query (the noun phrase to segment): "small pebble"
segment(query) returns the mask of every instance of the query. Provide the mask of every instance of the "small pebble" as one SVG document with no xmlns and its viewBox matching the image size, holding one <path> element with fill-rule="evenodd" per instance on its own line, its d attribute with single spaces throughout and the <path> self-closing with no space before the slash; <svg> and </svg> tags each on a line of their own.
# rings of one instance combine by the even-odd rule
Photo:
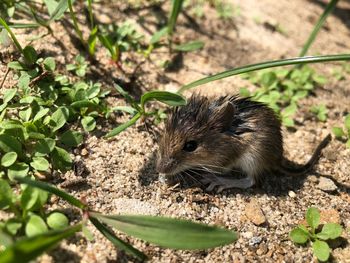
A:
<svg viewBox="0 0 350 263">
<path fill-rule="evenodd" d="M 338 187 L 335 184 L 331 179 L 324 177 L 320 177 L 319 184 L 318 183 L 317 188 L 321 189 L 323 191 L 328 192 L 332 192 L 336 190 L 337 190 Z"/>
<path fill-rule="evenodd" d="M 251 232 L 245 232 L 241 233 L 241 236 L 247 239 L 251 239 L 253 237 L 253 233 Z"/>
<path fill-rule="evenodd" d="M 252 237 L 249 241 L 249 245 L 252 246 L 256 245 L 261 243 L 262 239 L 262 237 L 257 236 L 259 237 L 257 237 L 256 236 Z"/>
<path fill-rule="evenodd" d="M 261 225 L 265 223 L 266 221 L 265 215 L 264 214 L 259 204 L 256 200 L 252 200 L 246 207 L 245 210 L 245 214 L 250 221 L 254 224 L 257 225 Z"/>
<path fill-rule="evenodd" d="M 292 191 L 289 191 L 288 193 L 289 197 L 294 198 L 296 197 L 296 193 Z"/>
</svg>

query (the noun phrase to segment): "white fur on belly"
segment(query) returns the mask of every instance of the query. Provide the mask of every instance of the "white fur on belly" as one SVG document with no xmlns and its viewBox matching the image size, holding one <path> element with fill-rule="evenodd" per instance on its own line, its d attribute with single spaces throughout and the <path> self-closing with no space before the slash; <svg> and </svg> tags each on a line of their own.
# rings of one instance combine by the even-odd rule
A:
<svg viewBox="0 0 350 263">
<path fill-rule="evenodd" d="M 257 157 L 256 159 L 256 154 L 252 154 L 250 151 L 246 151 L 238 160 L 236 160 L 233 166 L 234 167 L 236 167 L 240 169 L 244 172 L 249 176 L 253 176 L 252 177 L 259 172 L 260 168 L 260 167 Z"/>
</svg>

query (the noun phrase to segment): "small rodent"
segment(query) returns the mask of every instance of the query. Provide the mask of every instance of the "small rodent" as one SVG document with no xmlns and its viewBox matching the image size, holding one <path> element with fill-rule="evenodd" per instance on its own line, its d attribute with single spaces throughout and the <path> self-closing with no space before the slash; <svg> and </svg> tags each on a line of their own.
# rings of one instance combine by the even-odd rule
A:
<svg viewBox="0 0 350 263">
<path fill-rule="evenodd" d="M 218 192 L 230 188 L 240 188 L 245 189 L 252 186 L 270 172 L 277 171 L 289 175 L 301 175 L 309 171 L 319 159 L 322 150 L 331 140 L 330 134 L 319 144 L 308 162 L 295 168 L 287 165 L 287 161 L 283 156 L 283 143 L 281 129 L 281 122 L 272 109 L 262 103 L 254 101 L 249 98 L 242 98 L 237 95 L 233 96 L 224 96 L 217 99 L 211 99 L 198 95 L 193 95 L 185 106 L 174 108 L 165 124 L 165 129 L 159 143 L 159 152 L 156 167 L 158 172 L 166 177 L 181 173 L 187 173 L 193 171 L 200 174 L 202 183 L 208 186 L 206 190 L 210 191 L 218 186 Z M 233 178 L 228 176 L 222 177 L 218 175 L 229 175 L 233 171 L 238 171 L 244 173 L 245 177 L 241 179 Z"/>
</svg>

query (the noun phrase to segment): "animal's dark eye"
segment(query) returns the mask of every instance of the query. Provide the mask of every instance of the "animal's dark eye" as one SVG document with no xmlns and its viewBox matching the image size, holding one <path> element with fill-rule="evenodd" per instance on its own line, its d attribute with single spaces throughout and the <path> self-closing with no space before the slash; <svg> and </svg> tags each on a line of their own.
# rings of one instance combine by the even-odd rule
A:
<svg viewBox="0 0 350 263">
<path fill-rule="evenodd" d="M 198 143 L 196 141 L 192 140 L 187 142 L 186 142 L 183 148 L 183 150 L 188 152 L 192 152 L 196 150 L 198 146 Z"/>
</svg>

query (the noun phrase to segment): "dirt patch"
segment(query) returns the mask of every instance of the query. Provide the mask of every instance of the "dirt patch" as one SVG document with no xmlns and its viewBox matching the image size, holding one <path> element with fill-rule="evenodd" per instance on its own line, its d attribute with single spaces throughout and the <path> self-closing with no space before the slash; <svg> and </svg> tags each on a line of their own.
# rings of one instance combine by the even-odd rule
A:
<svg viewBox="0 0 350 263">
<path fill-rule="evenodd" d="M 313 205 L 322 210 L 332 209 L 339 215 L 340 221 L 345 228 L 350 229 L 350 207 L 349 203 L 350 181 L 350 150 L 334 139 L 325 152 L 314 172 L 305 178 L 268 177 L 261 186 L 243 191 L 235 189 L 218 194 L 209 194 L 197 188 L 169 188 L 158 181 L 154 166 L 155 153 L 157 149 L 157 133 L 148 132 L 143 124 L 138 124 L 109 141 L 91 135 L 87 140 L 84 154 L 78 151 L 75 158 L 83 162 L 89 172 L 82 182 L 72 187 L 61 182 L 77 179 L 73 172 L 57 176 L 56 181 L 74 196 L 86 198 L 91 208 L 107 214 L 128 213 L 133 214 L 138 213 L 179 217 L 209 224 L 216 224 L 239 231 L 240 237 L 236 243 L 216 249 L 192 252 L 163 249 L 120 234 L 123 238 L 148 255 L 151 262 L 310 262 L 314 261 L 310 247 L 295 246 L 287 236 L 292 228 L 303 219 L 306 209 Z M 206 5 L 204 18 L 193 21 L 182 15 L 177 29 L 179 41 L 200 39 L 206 43 L 204 49 L 198 52 L 185 54 L 180 58 L 181 66 L 170 71 L 164 71 L 157 65 L 168 57 L 166 50 L 159 49 L 146 61 L 137 55 L 124 58 L 135 64 L 143 62 L 142 66 L 135 72 L 133 80 L 108 63 L 108 57 L 102 51 L 97 54 L 98 63 L 92 66 L 93 73 L 90 77 L 101 82 L 106 86 L 110 86 L 112 81 L 125 81 L 136 97 L 144 91 L 155 88 L 175 91 L 182 85 L 210 74 L 241 65 L 278 58 L 296 56 L 325 6 L 325 2 L 314 0 L 281 1 L 259 0 L 231 1 L 240 8 L 240 15 L 232 20 L 226 21 L 218 19 L 215 10 Z M 315 96 L 300 101 L 301 108 L 296 117 L 298 125 L 295 132 L 283 130 L 286 156 L 295 161 L 302 163 L 306 161 L 319 141 L 330 132 L 332 126 L 342 124 L 344 114 L 350 111 L 350 77 L 346 76 L 345 80 L 337 81 L 330 79 L 329 83 L 316 91 Z M 96 239 L 88 242 L 81 236 L 63 242 L 61 246 L 41 258 L 41 262 L 128 262 L 134 259 L 119 251 L 91 227 Z M 311 49 L 310 54 L 326 54 L 347 53 L 350 45 L 349 25 L 350 19 L 347 15 L 350 10 L 350 3 L 341 0 L 334 13 L 328 20 Z M 47 36 L 33 43 L 45 55 L 53 55 L 62 69 L 79 53 L 71 25 L 58 23 L 54 25 L 55 38 Z M 97 6 L 100 11 L 98 19 L 106 23 L 127 18 L 142 22 L 140 28 L 146 35 L 155 30 L 155 16 L 165 16 L 167 8 L 130 10 L 123 6 L 106 6 Z M 250 84 L 238 77 L 234 77 L 201 86 L 195 91 L 210 95 L 232 94 L 237 92 L 239 88 Z M 255 225 L 245 214 L 245 208 L 252 201 L 259 207 L 266 220 L 265 224 Z M 329 117 L 325 123 L 318 122 L 309 112 L 311 105 L 324 103 L 329 109 Z M 320 176 L 326 176 L 334 181 L 338 189 L 331 193 L 324 192 L 317 187 Z M 349 258 L 349 244 L 344 244 L 333 252 L 335 261 L 342 262 Z M 337 63 L 317 65 L 316 69 L 329 76 L 332 68 L 337 67 Z M 16 31 L 21 41 L 25 42 L 28 32 Z M 284 33 L 273 30 L 267 25 L 279 25 Z M 127 116 L 119 116 L 115 122 L 120 123 L 127 120 Z M 66 205 L 53 200 L 53 208 Z M 72 219 L 80 217 L 73 211 L 68 211 Z M 2 63 L 0 70 L 2 79 L 6 67 Z M 108 129 L 110 124 L 102 123 L 99 128 Z M 6 50 L 2 56 L 9 60 L 9 54 Z M 123 104 L 123 100 L 117 99 L 112 103 Z M 9 87 L 12 83 L 7 81 L 4 87 Z M 31 35 L 41 33 L 34 30 Z M 154 130 L 161 132 L 161 127 Z M 344 234 L 348 240 L 350 235 Z"/>
</svg>

